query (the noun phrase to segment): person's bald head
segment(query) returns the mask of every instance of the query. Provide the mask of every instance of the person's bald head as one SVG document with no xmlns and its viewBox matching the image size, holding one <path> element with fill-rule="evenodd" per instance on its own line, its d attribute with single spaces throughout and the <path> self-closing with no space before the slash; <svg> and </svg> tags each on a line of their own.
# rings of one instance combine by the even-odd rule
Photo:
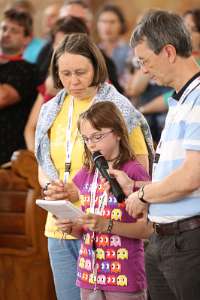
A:
<svg viewBox="0 0 200 300">
<path fill-rule="evenodd" d="M 44 9 L 43 18 L 43 25 L 42 27 L 44 36 L 49 34 L 51 30 L 56 22 L 58 18 L 61 6 L 58 2 L 56 2 L 49 5 Z"/>
<path fill-rule="evenodd" d="M 59 18 L 64 18 L 68 16 L 72 16 L 76 17 L 81 18 L 85 21 L 90 31 L 91 27 L 92 19 L 92 13 L 87 5 L 83 1 L 75 0 L 71 0 L 66 3 L 61 7 L 59 15 Z"/>
</svg>

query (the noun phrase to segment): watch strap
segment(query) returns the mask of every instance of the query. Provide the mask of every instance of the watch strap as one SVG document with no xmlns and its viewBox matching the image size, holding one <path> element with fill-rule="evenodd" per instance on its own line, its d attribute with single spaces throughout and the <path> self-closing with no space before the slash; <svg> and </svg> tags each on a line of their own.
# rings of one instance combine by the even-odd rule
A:
<svg viewBox="0 0 200 300">
<path fill-rule="evenodd" d="M 107 231 L 106 232 L 110 234 L 112 230 L 113 226 L 113 220 L 111 219 L 109 219 L 108 228 L 107 226 Z"/>
<path fill-rule="evenodd" d="M 138 191 L 138 199 L 142 202 L 146 204 L 148 203 L 144 198 L 144 186 L 142 186 Z"/>
</svg>

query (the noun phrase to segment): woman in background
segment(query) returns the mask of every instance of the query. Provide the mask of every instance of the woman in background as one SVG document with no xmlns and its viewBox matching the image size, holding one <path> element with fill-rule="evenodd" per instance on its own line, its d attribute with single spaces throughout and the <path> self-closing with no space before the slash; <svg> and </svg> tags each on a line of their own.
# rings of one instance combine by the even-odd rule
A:
<svg viewBox="0 0 200 300">
<path fill-rule="evenodd" d="M 123 40 L 122 35 L 127 31 L 126 21 L 122 11 L 119 7 L 113 4 L 107 4 L 102 7 L 97 16 L 97 32 L 100 40 L 99 47 L 105 52 L 108 57 L 112 58 L 117 68 L 118 78 L 122 81 L 124 70 L 125 72 L 126 63 L 132 52 L 128 44 Z"/>
</svg>

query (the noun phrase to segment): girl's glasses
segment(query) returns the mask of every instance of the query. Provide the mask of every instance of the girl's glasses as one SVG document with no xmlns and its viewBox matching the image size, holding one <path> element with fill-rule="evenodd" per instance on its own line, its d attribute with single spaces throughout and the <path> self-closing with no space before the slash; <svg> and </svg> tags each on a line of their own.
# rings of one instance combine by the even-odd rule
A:
<svg viewBox="0 0 200 300">
<path fill-rule="evenodd" d="M 91 136 L 92 137 L 81 136 L 82 141 L 87 144 L 90 142 L 93 143 L 97 143 L 104 138 L 109 134 L 114 131 L 112 130 L 104 133 L 97 133 Z"/>
</svg>

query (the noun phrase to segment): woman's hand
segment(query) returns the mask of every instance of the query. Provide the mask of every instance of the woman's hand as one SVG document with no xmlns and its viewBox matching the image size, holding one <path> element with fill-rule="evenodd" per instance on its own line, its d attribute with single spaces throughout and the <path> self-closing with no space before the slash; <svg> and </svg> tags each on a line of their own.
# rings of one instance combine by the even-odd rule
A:
<svg viewBox="0 0 200 300">
<path fill-rule="evenodd" d="M 73 225 L 73 221 L 72 223 L 69 219 L 59 219 L 54 216 L 55 220 L 56 218 L 55 224 L 58 228 L 59 230 L 64 232 L 68 234 L 71 234 Z"/>
<path fill-rule="evenodd" d="M 107 232 L 109 221 L 109 220 L 104 218 L 104 217 L 97 215 L 93 214 L 89 214 L 79 219 L 79 223 L 80 223 L 85 226 L 92 231 L 99 232 Z"/>
<path fill-rule="evenodd" d="M 81 238 L 83 234 L 83 230 L 82 225 L 78 224 L 78 222 L 73 222 L 68 219 L 59 219 L 54 216 L 54 219 L 56 219 L 55 224 L 58 228 L 59 230 L 63 232 L 71 235 L 77 238 Z"/>
<path fill-rule="evenodd" d="M 65 183 L 61 180 L 56 180 L 49 183 L 47 188 L 44 192 L 45 198 L 45 200 L 58 200 L 67 199 L 71 201 L 72 202 L 76 202 L 79 198 L 79 196 L 78 191 L 76 187 L 73 183 L 71 183 L 63 184 Z"/>
</svg>

